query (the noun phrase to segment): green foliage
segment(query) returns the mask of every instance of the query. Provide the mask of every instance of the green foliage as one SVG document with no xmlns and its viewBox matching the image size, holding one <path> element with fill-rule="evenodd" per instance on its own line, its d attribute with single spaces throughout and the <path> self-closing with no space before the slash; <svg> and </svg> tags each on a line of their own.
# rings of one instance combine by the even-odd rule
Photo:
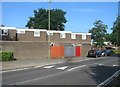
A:
<svg viewBox="0 0 120 87">
<path fill-rule="evenodd" d="M 112 43 L 113 44 L 117 46 L 120 46 L 120 16 L 118 16 L 115 22 L 114 22 L 112 30 L 113 30 L 111 34 L 111 36 L 110 40 Z"/>
<path fill-rule="evenodd" d="M 8 51 L 10 52 L 5 52 L 1 51 L 0 54 L 0 61 L 10 61 L 14 60 L 13 53 L 14 52 Z"/>
<path fill-rule="evenodd" d="M 26 26 L 26 27 L 30 28 L 39 29 L 47 29 L 48 31 L 48 10 L 41 8 L 37 10 L 34 10 L 34 17 L 29 17 L 29 20 Z M 62 11 L 64 10 L 58 9 L 54 9 L 50 10 L 50 29 L 53 30 L 59 30 L 64 31 L 65 25 L 64 25 L 67 21 L 65 17 L 66 12 Z"/>
<path fill-rule="evenodd" d="M 91 38 L 92 40 L 93 38 L 93 42 L 96 42 L 96 45 L 100 47 L 102 47 L 104 45 L 104 41 L 106 41 L 107 27 L 107 25 L 103 24 L 104 23 L 100 20 L 96 20 L 94 23 L 94 27 L 88 31 L 90 32 L 88 33 L 92 33 Z"/>
<path fill-rule="evenodd" d="M 120 50 L 113 50 L 113 53 L 116 54 L 120 54 Z"/>
<path fill-rule="evenodd" d="M 106 34 L 105 36 L 105 40 L 108 41 L 110 41 L 111 37 L 111 34 Z"/>
</svg>

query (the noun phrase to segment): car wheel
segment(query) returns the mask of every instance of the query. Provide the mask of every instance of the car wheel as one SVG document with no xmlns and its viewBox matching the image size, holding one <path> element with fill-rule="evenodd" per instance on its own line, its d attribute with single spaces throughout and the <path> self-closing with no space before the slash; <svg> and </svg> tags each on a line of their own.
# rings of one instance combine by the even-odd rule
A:
<svg viewBox="0 0 120 87">
<path fill-rule="evenodd" d="M 95 55 L 95 59 L 96 58 L 99 56 Z"/>
<path fill-rule="evenodd" d="M 108 56 L 107 55 L 106 53 L 104 57 Z"/>
<path fill-rule="evenodd" d="M 104 57 L 106 55 L 103 53 L 102 52 L 101 57 Z"/>
</svg>

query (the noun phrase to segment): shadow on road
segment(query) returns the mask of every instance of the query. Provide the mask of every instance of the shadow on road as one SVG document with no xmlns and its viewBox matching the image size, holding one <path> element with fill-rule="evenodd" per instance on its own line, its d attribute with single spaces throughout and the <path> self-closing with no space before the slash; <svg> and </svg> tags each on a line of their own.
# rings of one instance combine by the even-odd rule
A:
<svg viewBox="0 0 120 87">
<path fill-rule="evenodd" d="M 119 69 L 116 65 L 116 67 L 108 66 L 103 66 L 95 65 L 97 66 L 92 66 L 91 65 L 90 70 L 92 73 L 91 73 L 87 71 L 84 71 L 91 76 L 96 82 L 98 84 L 102 83 L 104 81 L 114 74 L 114 73 L 120 69 L 120 66 Z M 114 85 L 118 85 L 120 86 L 120 81 L 119 83 L 120 79 L 120 77 L 118 80 L 118 77 L 116 81 L 115 79 L 115 82 L 110 85 L 109 87 L 113 87 L 113 84 L 114 86 L 115 87 L 119 87 L 117 86 L 116 86 Z"/>
</svg>

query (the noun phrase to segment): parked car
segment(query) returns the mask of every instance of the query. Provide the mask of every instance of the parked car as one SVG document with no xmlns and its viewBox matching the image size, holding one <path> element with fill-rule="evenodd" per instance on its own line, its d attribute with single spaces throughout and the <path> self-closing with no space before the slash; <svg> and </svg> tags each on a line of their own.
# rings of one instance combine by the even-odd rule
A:
<svg viewBox="0 0 120 87">
<path fill-rule="evenodd" d="M 108 49 L 104 50 L 102 50 L 102 56 L 111 56 L 112 52 L 112 50 Z"/>
<path fill-rule="evenodd" d="M 107 54 L 106 50 L 101 50 L 101 54 L 102 52 L 101 56 L 103 57 L 107 56 Z"/>
<path fill-rule="evenodd" d="M 101 57 L 102 53 L 100 50 L 89 50 L 88 53 L 87 57 L 88 56 L 89 57 L 93 57 L 98 58 L 96 57 Z"/>
</svg>

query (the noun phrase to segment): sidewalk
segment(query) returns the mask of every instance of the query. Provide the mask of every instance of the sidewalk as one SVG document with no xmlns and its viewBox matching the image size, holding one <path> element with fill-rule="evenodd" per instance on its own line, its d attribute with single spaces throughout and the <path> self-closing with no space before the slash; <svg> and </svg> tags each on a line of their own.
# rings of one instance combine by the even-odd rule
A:
<svg viewBox="0 0 120 87">
<path fill-rule="evenodd" d="M 47 65 L 56 64 L 60 63 L 65 62 L 65 59 L 63 58 L 61 59 L 44 59 L 30 60 L 19 60 L 4 62 L 2 62 L 2 70 L 4 71 L 18 69 L 26 68 L 30 68 L 39 67 Z M 87 57 L 77 57 L 79 58 L 74 58 L 73 61 L 76 61 L 88 59 Z"/>
</svg>

